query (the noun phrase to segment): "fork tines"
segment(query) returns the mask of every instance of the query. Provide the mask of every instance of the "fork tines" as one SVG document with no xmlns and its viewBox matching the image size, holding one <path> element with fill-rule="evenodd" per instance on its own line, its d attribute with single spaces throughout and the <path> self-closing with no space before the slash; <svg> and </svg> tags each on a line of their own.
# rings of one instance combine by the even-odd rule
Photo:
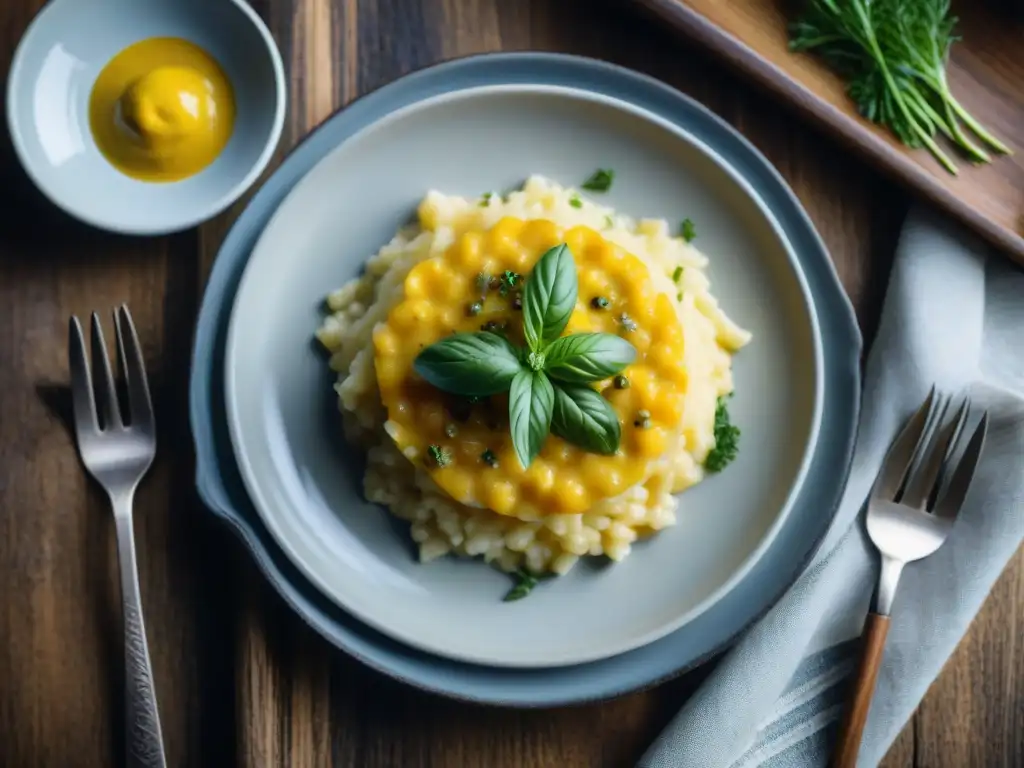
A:
<svg viewBox="0 0 1024 768">
<path fill-rule="evenodd" d="M 109 431 L 123 430 L 127 424 L 136 429 L 148 431 L 153 428 L 154 418 L 139 341 L 128 308 L 122 305 L 114 313 L 118 368 L 124 378 L 127 395 L 126 409 L 120 408 L 100 319 L 94 311 L 91 316 L 90 328 L 92 361 L 90 365 L 81 325 L 77 317 L 71 316 L 69 324 L 69 357 L 75 426 L 79 441 Z"/>
<path fill-rule="evenodd" d="M 935 513 L 951 507 L 955 511 L 962 502 L 982 449 L 988 425 L 988 413 L 983 413 L 958 461 L 954 462 L 962 443 L 971 409 L 970 397 L 964 397 L 952 417 L 947 418 L 954 398 L 940 393 L 933 387 L 927 398 L 893 444 L 878 481 L 879 494 L 898 503 Z M 947 477 L 954 466 L 953 477 Z"/>
</svg>

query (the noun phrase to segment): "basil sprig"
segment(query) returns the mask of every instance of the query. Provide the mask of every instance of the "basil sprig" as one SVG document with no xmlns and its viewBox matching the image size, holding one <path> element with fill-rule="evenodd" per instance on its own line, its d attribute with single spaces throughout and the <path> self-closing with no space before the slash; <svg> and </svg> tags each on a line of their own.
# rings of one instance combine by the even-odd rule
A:
<svg viewBox="0 0 1024 768">
<path fill-rule="evenodd" d="M 578 293 L 577 273 L 570 249 L 566 244 L 561 244 L 548 251 L 536 264 L 523 295 L 523 330 L 529 348 L 535 352 L 559 338 L 567 325 L 576 304 Z"/>
<path fill-rule="evenodd" d="M 629 342 L 619 336 L 603 333 L 580 333 L 557 339 L 545 351 L 545 369 L 549 376 L 563 382 L 582 384 L 608 378 L 620 372 L 635 359 L 636 350 Z"/>
<path fill-rule="evenodd" d="M 509 411 L 511 435 L 518 459 L 524 468 L 528 467 L 539 452 L 550 429 L 554 407 L 555 395 L 552 383 L 542 371 L 521 370 L 512 381 L 510 389 Z"/>
<path fill-rule="evenodd" d="M 427 382 L 441 390 L 465 396 L 483 397 L 500 393 L 508 390 L 514 378 L 522 369 L 516 349 L 502 336 L 489 332 L 455 334 L 422 350 L 414 362 L 414 368 Z"/>
<path fill-rule="evenodd" d="M 616 414 L 600 394 L 586 385 L 563 384 L 554 390 L 555 401 L 551 429 L 554 434 L 591 452 L 611 455 L 617 450 L 620 440 L 620 425 Z"/>
<path fill-rule="evenodd" d="M 578 278 L 571 250 L 564 243 L 550 249 L 537 262 L 522 293 L 523 334 L 528 346 L 519 350 L 503 337 L 490 332 L 458 333 L 423 349 L 414 362 L 414 370 L 432 385 L 446 392 L 463 396 L 488 396 L 508 391 L 510 431 L 518 459 L 526 469 L 541 450 L 549 431 L 590 452 L 613 455 L 619 448 L 621 433 L 618 417 L 607 400 L 587 384 L 617 375 L 636 359 L 636 349 L 622 337 L 603 333 L 585 333 L 562 336 L 576 305 L 578 296 Z"/>
</svg>

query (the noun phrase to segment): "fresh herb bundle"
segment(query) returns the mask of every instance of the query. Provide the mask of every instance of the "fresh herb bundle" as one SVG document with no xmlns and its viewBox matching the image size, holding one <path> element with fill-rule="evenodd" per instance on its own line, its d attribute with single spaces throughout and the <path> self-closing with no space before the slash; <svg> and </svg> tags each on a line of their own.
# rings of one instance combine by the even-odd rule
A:
<svg viewBox="0 0 1024 768">
<path fill-rule="evenodd" d="M 617 375 L 636 359 L 636 349 L 622 337 L 605 333 L 584 333 L 562 336 L 578 299 L 577 271 L 570 248 L 563 243 L 547 251 L 537 263 L 522 292 L 523 333 L 527 346 L 518 349 L 505 337 L 487 331 L 454 334 L 422 350 L 414 362 L 414 368 L 429 384 L 454 395 L 483 397 L 508 392 L 511 438 L 518 458 L 524 469 L 532 463 L 550 432 L 593 453 L 612 454 L 618 450 L 621 434 L 618 418 L 608 401 L 588 384 Z"/>
<path fill-rule="evenodd" d="M 990 162 L 990 155 L 967 134 L 972 132 L 995 153 L 1010 154 L 1010 149 L 994 137 L 965 110 L 950 91 L 946 76 L 946 66 L 951 45 L 958 39 L 953 33 L 957 19 L 949 15 L 950 0 L 808 0 L 803 16 L 790 27 L 790 50 L 816 52 L 848 81 L 848 92 L 865 118 L 888 127 L 906 146 L 927 148 L 950 173 L 957 174 L 957 167 L 934 139 L 941 132 L 974 163 Z"/>
</svg>

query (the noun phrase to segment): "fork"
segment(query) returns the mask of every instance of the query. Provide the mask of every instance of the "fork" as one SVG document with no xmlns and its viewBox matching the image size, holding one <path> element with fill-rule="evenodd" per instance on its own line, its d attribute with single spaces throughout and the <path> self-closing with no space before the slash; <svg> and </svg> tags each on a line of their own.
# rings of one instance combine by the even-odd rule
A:
<svg viewBox="0 0 1024 768">
<path fill-rule="evenodd" d="M 87 470 L 109 495 L 115 520 L 120 570 L 125 639 L 126 687 L 126 747 L 128 768 L 166 768 L 166 760 L 143 619 L 133 531 L 132 508 L 135 489 L 153 461 L 156 450 L 155 420 L 138 339 L 127 307 L 122 305 L 114 313 L 117 358 L 127 391 L 127 420 L 119 405 L 100 321 L 96 313 L 91 315 L 91 340 L 92 362 L 90 371 L 82 329 L 77 317 L 71 316 L 69 324 L 69 357 L 75 428 L 80 456 Z"/>
<path fill-rule="evenodd" d="M 970 409 L 970 400 L 965 398 L 952 419 L 946 421 L 952 398 L 940 396 L 933 387 L 928 397 L 892 444 L 870 496 L 866 520 L 869 536 L 881 555 L 881 568 L 872 606 L 863 629 L 861 657 L 832 761 L 833 768 L 851 768 L 855 765 L 880 665 L 898 581 L 905 565 L 934 553 L 948 537 L 971 484 L 987 433 L 988 415 L 984 413 L 967 444 L 957 459 Z"/>
</svg>

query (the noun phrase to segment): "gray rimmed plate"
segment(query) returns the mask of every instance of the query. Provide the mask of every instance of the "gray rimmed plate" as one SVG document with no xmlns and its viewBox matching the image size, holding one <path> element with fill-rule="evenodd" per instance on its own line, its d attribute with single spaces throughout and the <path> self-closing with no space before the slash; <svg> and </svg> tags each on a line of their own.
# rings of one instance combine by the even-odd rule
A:
<svg viewBox="0 0 1024 768">
<path fill-rule="evenodd" d="M 208 504 L 241 533 L 274 583 L 298 611 L 326 636 L 376 668 L 426 688 L 471 699 L 524 705 L 549 704 L 606 696 L 651 683 L 691 665 L 723 646 L 741 629 L 770 606 L 806 562 L 828 524 L 842 482 L 851 449 L 857 405 L 859 340 L 853 320 L 823 249 L 802 211 L 778 177 L 749 145 L 705 110 L 655 81 L 610 66 L 573 58 L 535 54 L 482 57 L 453 62 L 403 79 L 362 100 L 335 117 L 298 149 L 255 199 L 226 242 L 209 287 L 198 330 L 193 377 L 193 421 L 199 457 L 199 487 Z M 601 661 L 562 668 L 507 670 L 440 659 L 389 640 L 328 602 L 284 557 L 249 502 L 230 453 L 230 441 L 226 434 L 219 353 L 224 349 L 226 316 L 249 249 L 281 200 L 296 181 L 341 142 L 372 122 L 429 96 L 481 86 L 516 83 L 577 88 L 625 101 L 680 126 L 726 161 L 758 193 L 798 256 L 819 309 L 823 346 L 822 438 L 813 447 L 809 477 L 764 553 L 723 597 L 676 631 L 639 649 Z"/>
<path fill-rule="evenodd" d="M 422 650 L 474 663 L 515 666 L 552 666 L 586 662 L 632 650 L 677 629 L 714 604 L 749 571 L 781 526 L 801 485 L 817 435 L 821 403 L 821 353 L 817 316 L 798 261 L 768 207 L 727 161 L 684 129 L 627 102 L 580 89 L 539 85 L 500 85 L 467 89 L 423 99 L 372 123 L 326 156 L 282 202 L 254 249 L 236 294 L 225 355 L 225 396 L 234 449 L 250 498 L 279 545 L 321 591 L 369 625 Z M 616 182 L 600 201 L 632 216 L 696 220 L 714 291 L 736 322 L 754 332 L 754 341 L 735 357 L 736 393 L 729 408 L 744 437 L 739 459 L 724 472 L 681 496 L 679 524 L 635 546 L 632 556 L 619 565 L 586 563 L 513 605 L 501 602 L 509 577 L 475 562 L 448 558 L 424 565 L 411 557 L 408 532 L 361 494 L 362 455 L 339 441 L 340 420 L 325 358 L 309 342 L 320 320 L 326 286 L 340 286 L 360 274 L 367 258 L 390 239 L 430 188 L 473 198 L 481 190 L 510 188 L 531 172 L 578 184 L 598 166 L 616 169 Z"/>
</svg>

